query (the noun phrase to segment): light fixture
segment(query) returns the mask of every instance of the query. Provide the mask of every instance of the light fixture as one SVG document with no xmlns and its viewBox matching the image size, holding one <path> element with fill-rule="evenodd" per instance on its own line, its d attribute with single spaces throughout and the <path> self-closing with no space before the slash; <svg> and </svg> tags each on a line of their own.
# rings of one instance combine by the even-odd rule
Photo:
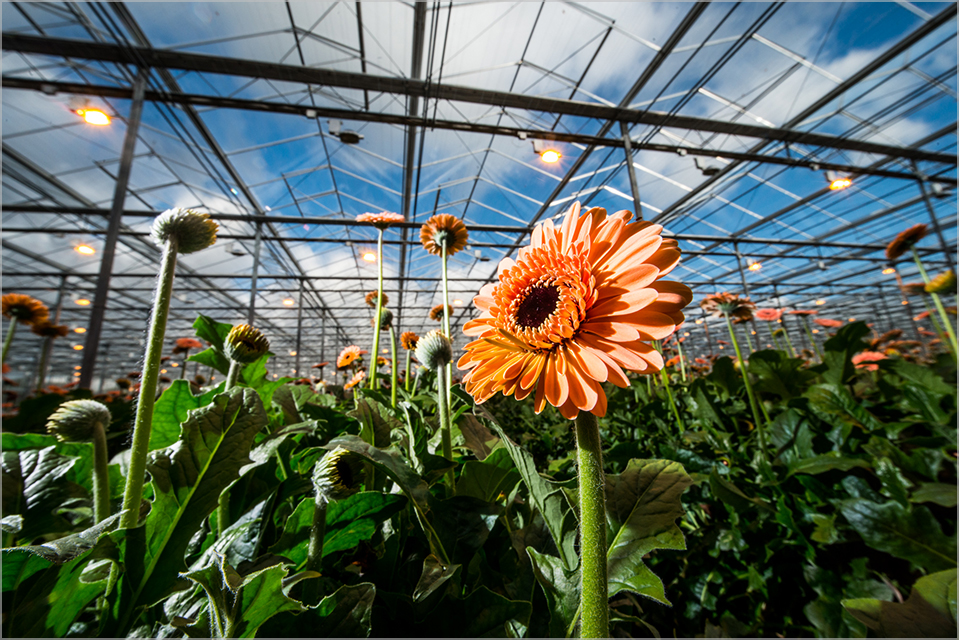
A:
<svg viewBox="0 0 959 640">
<path fill-rule="evenodd" d="M 85 255 L 93 255 L 96 251 L 90 246 L 85 244 L 81 244 L 77 246 L 76 245 L 75 250 L 79 253 Z"/>
<path fill-rule="evenodd" d="M 82 369 L 82 367 L 81 365 L 77 365 L 73 368 L 78 371 Z"/>
<path fill-rule="evenodd" d="M 721 169 L 719 167 L 712 165 L 706 165 L 704 166 L 700 165 L 698 158 L 694 158 L 694 162 L 695 166 L 699 169 L 704 176 L 709 177 L 713 176 L 719 173 Z"/>
<path fill-rule="evenodd" d="M 290 356 L 295 356 L 297 355 L 297 351 L 293 350 L 292 349 L 289 353 Z"/>
<path fill-rule="evenodd" d="M 362 260 L 369 262 L 375 262 L 376 260 L 376 254 L 372 252 L 365 252 L 362 256 Z"/>
<path fill-rule="evenodd" d="M 457 299 L 453 300 L 453 305 L 457 306 L 461 306 L 463 305 L 463 301 L 460 299 Z"/>
<path fill-rule="evenodd" d="M 179 366 L 179 364 L 175 362 L 172 362 L 170 366 L 175 368 Z"/>
<path fill-rule="evenodd" d="M 910 302 L 906 300 L 902 300 L 901 304 L 904 305 L 908 305 L 909 303 Z"/>
<path fill-rule="evenodd" d="M 812 332 L 814 334 L 818 334 L 819 332 L 819 330 L 817 329 L 813 329 Z"/>
<path fill-rule="evenodd" d="M 87 329 L 82 327 L 78 327 L 74 329 L 75 334 L 76 333 L 81 334 L 86 333 Z"/>
<path fill-rule="evenodd" d="M 87 306 L 91 304 L 91 300 L 83 298 L 78 298 L 80 299 L 75 300 L 75 303 L 80 306 Z"/>
<path fill-rule="evenodd" d="M 756 335 L 756 331 L 752 330 L 754 331 L 751 331 L 751 335 Z"/>
<path fill-rule="evenodd" d="M 165 374 L 169 371 L 166 369 L 161 369 L 160 372 L 161 374 Z"/>
<path fill-rule="evenodd" d="M 273 376 L 273 378 L 277 378 L 278 376 L 279 375 L 274 373 Z"/>
<path fill-rule="evenodd" d="M 684 332 L 683 335 L 685 337 L 689 337 L 690 335 L 690 333 L 688 332 Z"/>
<path fill-rule="evenodd" d="M 83 117 L 84 121 L 91 125 L 100 126 L 105 126 L 110 124 L 111 120 L 107 114 L 101 110 L 94 108 L 83 108 L 75 110 L 77 114 Z"/>
<path fill-rule="evenodd" d="M 342 121 L 338 120 L 328 120 L 329 134 L 337 137 L 345 144 L 357 144 L 365 137 L 355 131 L 342 129 Z"/>
<path fill-rule="evenodd" d="M 817 305 L 823 305 L 827 302 L 823 299 L 819 299 L 815 301 L 816 306 Z"/>
<path fill-rule="evenodd" d="M 889 267 L 882 270 L 882 274 L 885 275 L 889 275 L 895 273 L 895 269 L 891 267 Z"/>
<path fill-rule="evenodd" d="M 829 184 L 829 189 L 835 191 L 844 190 L 852 185 L 852 180 L 847 176 L 843 176 L 832 171 L 826 171 L 826 177 Z"/>
<path fill-rule="evenodd" d="M 77 344 L 73 346 L 73 349 L 77 351 L 83 350 L 83 345 Z"/>
<path fill-rule="evenodd" d="M 558 162 L 562 155 L 558 150 L 547 145 L 547 142 L 542 140 L 532 140 L 534 152 L 538 154 L 543 162 L 550 164 Z"/>
<path fill-rule="evenodd" d="M 700 319 L 695 320 L 695 324 L 697 324 L 698 325 L 703 323 L 703 319 L 700 318 Z"/>
<path fill-rule="evenodd" d="M 286 306 L 293 306 L 295 303 L 294 299 L 290 298 L 287 298 L 283 300 L 283 305 Z"/>
<path fill-rule="evenodd" d="M 857 320 L 853 317 L 850 317 L 848 320 L 848 322 L 854 322 Z"/>
<path fill-rule="evenodd" d="M 750 264 L 749 263 L 748 270 L 749 270 L 754 272 L 759 271 L 762 267 L 760 262 L 754 262 Z"/>
</svg>

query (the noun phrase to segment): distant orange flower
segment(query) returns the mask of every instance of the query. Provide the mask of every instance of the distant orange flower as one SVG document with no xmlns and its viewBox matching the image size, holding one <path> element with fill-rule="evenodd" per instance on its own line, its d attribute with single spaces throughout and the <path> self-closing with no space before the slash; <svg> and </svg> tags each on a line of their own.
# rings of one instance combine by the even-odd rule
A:
<svg viewBox="0 0 959 640">
<path fill-rule="evenodd" d="M 440 304 L 435 306 L 430 310 L 429 315 L 430 319 L 438 322 L 442 321 L 444 316 L 444 305 Z M 451 316 L 453 312 L 451 305 L 446 305 L 446 309 Z"/>
<path fill-rule="evenodd" d="M 498 282 L 485 285 L 473 301 L 483 314 L 465 324 L 464 333 L 479 338 L 468 344 L 457 366 L 467 372 L 462 379 L 466 389 L 479 404 L 499 392 L 521 399 L 535 393 L 534 411 L 541 412 L 548 400 L 568 419 L 575 418 L 582 409 L 602 417 L 606 411 L 606 395 L 601 383 L 608 381 L 625 388 L 630 384 L 623 370 L 652 373 L 663 368 L 663 358 L 648 342 L 668 337 L 684 318 L 681 310 L 692 300 L 692 292 L 683 284 L 659 280 L 678 264 L 680 257 L 677 240 L 661 238 L 662 227 L 645 221 L 627 225 L 633 214 L 622 210 L 610 216 L 601 207 L 582 212 L 578 202 L 573 205 L 558 229 L 550 219 L 533 230 L 530 246 L 521 248 L 516 261 L 507 258 L 500 262 Z"/>
<path fill-rule="evenodd" d="M 355 221 L 362 222 L 368 222 L 380 230 L 384 230 L 393 224 L 405 222 L 405 218 L 400 214 L 392 212 L 384 212 L 377 213 L 364 213 L 357 216 Z"/>
<path fill-rule="evenodd" d="M 312 365 L 311 369 L 312 368 L 316 368 L 321 369 L 330 363 L 327 361 L 325 361 Z"/>
<path fill-rule="evenodd" d="M 833 319 L 821 318 L 816 318 L 812 320 L 817 325 L 828 328 L 837 328 L 843 325 L 842 321 Z"/>
<path fill-rule="evenodd" d="M 31 332 L 40 336 L 53 338 L 66 336 L 69 331 L 69 327 L 65 325 L 57 325 L 52 323 L 47 320 L 35 323 L 31 328 Z"/>
<path fill-rule="evenodd" d="M 0 305 L 2 305 L 2 315 L 7 318 L 14 319 L 23 324 L 33 324 L 44 321 L 49 317 L 49 309 L 40 301 L 30 296 L 24 294 L 10 293 L 2 295 L 0 299 Z"/>
<path fill-rule="evenodd" d="M 851 360 L 856 367 L 856 368 L 874 371 L 878 370 L 878 365 L 868 363 L 872 363 L 887 359 L 886 355 L 882 353 L 873 351 L 863 351 L 853 356 Z"/>
<path fill-rule="evenodd" d="M 785 312 L 790 315 L 807 316 L 816 315 L 819 311 L 807 309 L 796 309 Z"/>
<path fill-rule="evenodd" d="M 665 362 L 665 366 L 668 367 L 672 367 L 677 365 L 680 361 L 680 356 L 676 356 L 671 358 Z"/>
<path fill-rule="evenodd" d="M 365 350 L 361 350 L 357 345 L 350 345 L 343 349 L 337 358 L 336 365 L 338 369 L 342 369 L 352 365 L 355 361 L 359 359 L 362 354 L 369 353 Z"/>
<path fill-rule="evenodd" d="M 916 315 L 913 319 L 916 321 L 920 321 L 925 319 L 929 317 L 931 313 L 928 309 Z"/>
<path fill-rule="evenodd" d="M 430 253 L 436 255 L 442 255 L 442 246 L 446 246 L 446 255 L 451 256 L 465 248 L 468 240 L 468 230 L 461 220 L 450 214 L 438 214 L 433 216 L 421 227 L 420 238 L 425 249 Z"/>
<path fill-rule="evenodd" d="M 918 331 L 920 335 L 927 337 L 935 337 L 936 333 L 928 330 L 921 327 L 919 327 Z"/>
<path fill-rule="evenodd" d="M 723 317 L 725 313 L 734 321 L 747 321 L 752 319 L 755 308 L 755 304 L 747 297 L 742 297 L 728 292 L 724 292 L 705 297 L 700 303 L 701 308 L 706 312 L 718 318 Z"/>
<path fill-rule="evenodd" d="M 377 291 L 374 290 L 367 293 L 364 299 L 366 304 L 370 307 L 375 309 L 377 305 Z M 381 305 L 385 307 L 388 303 L 389 297 L 385 293 L 380 296 L 381 300 Z"/>
<path fill-rule="evenodd" d="M 199 349 L 203 347 L 203 345 L 199 340 L 195 338 L 188 337 L 186 338 L 180 338 L 176 340 L 175 345 L 180 348 L 185 349 Z"/>
<path fill-rule="evenodd" d="M 773 322 L 778 320 L 782 317 L 783 313 L 782 309 L 765 308 L 763 309 L 758 309 L 755 313 L 755 318 L 762 321 Z"/>
<path fill-rule="evenodd" d="M 901 286 L 901 290 L 905 296 L 920 296 L 926 293 L 925 288 L 926 288 L 926 284 L 922 282 L 915 282 L 913 283 L 906 283 Z"/>
<path fill-rule="evenodd" d="M 400 340 L 402 347 L 406 350 L 411 351 L 415 350 L 419 339 L 416 333 L 411 331 L 401 333 Z"/>
<path fill-rule="evenodd" d="M 362 382 L 365 378 L 366 374 L 365 370 L 359 370 L 351 379 L 351 380 L 344 385 L 344 389 L 348 390 L 356 386 Z"/>
<path fill-rule="evenodd" d="M 895 260 L 911 249 L 917 243 L 928 234 L 927 225 L 923 224 L 917 224 L 898 234 L 894 240 L 890 242 L 885 251 L 886 257 L 891 260 Z"/>
</svg>

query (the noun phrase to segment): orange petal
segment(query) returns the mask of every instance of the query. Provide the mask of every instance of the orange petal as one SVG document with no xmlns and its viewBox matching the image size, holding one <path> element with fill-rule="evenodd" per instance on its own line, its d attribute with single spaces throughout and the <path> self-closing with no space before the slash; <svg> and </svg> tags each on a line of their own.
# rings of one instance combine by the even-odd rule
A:
<svg viewBox="0 0 959 640">
<path fill-rule="evenodd" d="M 608 374 L 607 367 L 604 362 L 589 349 L 583 347 L 576 342 L 572 341 L 569 344 L 569 350 L 572 354 L 580 368 L 591 377 L 596 380 L 603 382 L 607 380 Z"/>
<path fill-rule="evenodd" d="M 586 331 L 617 342 L 627 342 L 639 339 L 639 332 L 634 328 L 620 322 L 600 322 L 589 320 L 580 326 L 581 331 Z"/>
</svg>

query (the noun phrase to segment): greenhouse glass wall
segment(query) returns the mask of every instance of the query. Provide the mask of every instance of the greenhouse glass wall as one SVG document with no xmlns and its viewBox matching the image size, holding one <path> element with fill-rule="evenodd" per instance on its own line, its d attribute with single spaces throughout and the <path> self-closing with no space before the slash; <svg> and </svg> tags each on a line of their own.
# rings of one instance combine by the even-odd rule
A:
<svg viewBox="0 0 959 640">
<path fill-rule="evenodd" d="M 2 6 L 3 634 L 10 637 L 621 636 L 956 637 L 956 516 L 957 4 L 949 2 L 463 2 L 4 2 Z"/>
</svg>

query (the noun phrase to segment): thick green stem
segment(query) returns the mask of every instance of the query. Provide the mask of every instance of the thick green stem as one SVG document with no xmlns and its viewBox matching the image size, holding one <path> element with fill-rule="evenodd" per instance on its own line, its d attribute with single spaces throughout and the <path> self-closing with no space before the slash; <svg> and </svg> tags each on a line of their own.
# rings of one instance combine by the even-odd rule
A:
<svg viewBox="0 0 959 640">
<path fill-rule="evenodd" d="M 377 253 L 378 275 L 378 280 L 374 321 L 374 330 L 373 345 L 371 357 L 370 373 L 368 381 L 368 388 L 373 389 L 377 388 L 376 377 L 377 379 L 377 359 L 379 354 L 380 320 L 382 309 L 383 285 L 383 230 L 379 229 L 378 234 Z"/>
<path fill-rule="evenodd" d="M 443 311 L 443 327 L 445 335 L 452 341 L 449 312 L 450 310 L 449 304 L 447 262 L 448 258 L 444 241 L 441 248 L 442 267 Z M 447 380 L 446 381 L 446 392 L 447 406 L 451 411 L 452 405 L 452 393 L 451 389 L 452 373 L 452 361 L 446 365 Z"/>
<path fill-rule="evenodd" d="M 217 533 L 218 537 L 222 538 L 226 530 L 230 525 L 230 511 L 229 507 L 230 499 L 230 492 L 227 488 L 219 496 L 217 508 Z"/>
<path fill-rule="evenodd" d="M 580 634 L 581 638 L 609 638 L 609 617 L 607 571 L 607 530 L 605 500 L 605 477 L 603 469 L 601 442 L 596 418 L 592 413 L 581 411 L 575 421 L 578 462 L 580 506 L 581 570 L 581 601 L 582 621 Z"/>
<path fill-rule="evenodd" d="M 450 416 L 447 396 L 448 384 L 446 367 L 442 365 L 436 369 L 437 376 L 437 398 L 439 421 L 441 431 L 442 453 L 447 460 L 453 461 L 451 437 L 451 431 Z M 447 496 L 455 495 L 455 477 L 453 469 L 446 472 Z"/>
<path fill-rule="evenodd" d="M 2 356 L 2 363 L 6 363 L 7 355 L 13 339 L 16 329 L 17 322 L 16 318 L 11 318 L 10 323 L 3 347 Z"/>
<path fill-rule="evenodd" d="M 45 337 L 42 344 L 37 376 L 37 382 L 35 390 L 36 394 L 40 393 L 44 385 L 48 358 L 52 345 L 53 337 Z"/>
<path fill-rule="evenodd" d="M 184 357 L 181 363 L 181 374 L 180 379 L 185 379 L 187 371 L 187 360 L 189 356 L 189 349 L 184 353 Z"/>
<path fill-rule="evenodd" d="M 404 381 L 404 385 L 406 392 L 410 392 L 410 384 L 411 362 L 411 351 L 407 349 L 406 354 L 405 372 Z"/>
<path fill-rule="evenodd" d="M 687 381 L 687 375 L 685 363 L 685 356 L 681 344 L 678 338 L 676 342 L 679 357 L 679 361 L 682 379 L 683 383 Z"/>
<path fill-rule="evenodd" d="M 146 459 L 149 449 L 150 434 L 165 333 L 171 298 L 177 257 L 177 246 L 175 238 L 171 236 L 164 248 L 161 266 L 149 332 L 133 433 L 129 468 L 122 508 L 125 512 L 121 517 L 119 528 L 131 529 L 137 527 L 142 496 Z"/>
<path fill-rule="evenodd" d="M 953 357 L 959 356 L 959 344 L 957 344 L 957 337 L 955 328 L 946 311 L 940 297 L 937 293 L 930 293 L 948 335 Z M 913 246 L 912 253 L 923 279 L 926 284 L 930 284 L 930 279 L 927 274 L 921 261 L 918 253 Z"/>
<path fill-rule="evenodd" d="M 928 318 L 933 326 L 935 333 L 937 334 L 941 344 L 948 346 L 949 342 L 945 332 L 936 317 L 926 298 L 923 295 L 922 300 L 928 316 Z"/>
<path fill-rule="evenodd" d="M 391 356 L 392 360 L 391 373 L 391 406 L 395 409 L 397 405 L 397 396 L 398 374 L 396 363 L 397 345 L 395 330 L 391 324 L 389 329 L 391 344 Z"/>
<path fill-rule="evenodd" d="M 783 333 L 784 337 L 793 358 L 798 356 L 797 352 L 794 347 L 789 336 L 788 329 L 784 321 L 782 324 Z"/>
<path fill-rule="evenodd" d="M 228 391 L 237 385 L 242 366 L 239 362 L 231 361 L 226 380 L 224 391 Z"/>
<path fill-rule="evenodd" d="M 93 473 L 94 513 L 95 523 L 100 523 L 111 515 L 110 500 L 110 492 L 108 466 L 108 453 L 104 426 L 98 422 L 94 425 L 93 434 L 93 441 L 94 451 L 93 460 L 94 464 Z"/>
<path fill-rule="evenodd" d="M 321 573 L 323 552 L 326 524 L 326 519 L 328 499 L 318 491 L 315 498 L 315 507 L 310 534 L 307 559 L 305 570 Z M 319 594 L 320 580 L 316 578 L 310 578 L 304 581 L 303 594 L 304 603 L 311 606 L 316 605 L 319 601 Z"/>
<path fill-rule="evenodd" d="M 660 375 L 665 389 L 667 393 L 667 397 L 673 413 L 678 425 L 680 435 L 686 431 L 685 427 L 677 407 L 675 400 L 671 391 L 671 386 L 668 373 L 667 374 L 665 365 L 660 371 Z M 660 350 L 658 341 L 656 344 L 658 350 Z"/>
<path fill-rule="evenodd" d="M 779 340 L 775 335 L 773 330 L 772 325 L 767 323 L 767 328 L 771 339 L 773 344 L 777 350 L 784 350 Z"/>
<path fill-rule="evenodd" d="M 819 349 L 816 341 L 813 334 L 812 334 L 807 320 L 803 317 L 802 321 L 806 334 L 811 344 L 813 350 L 818 358 L 821 363 L 822 361 L 822 355 Z"/>
<path fill-rule="evenodd" d="M 747 365 L 745 361 L 742 357 L 740 348 L 731 323 L 728 314 L 724 314 L 733 345 L 739 362 L 744 383 L 754 419 L 759 441 L 760 448 L 764 457 L 768 455 L 765 446 L 764 427 L 759 412 L 757 398 L 756 398 L 749 378 Z"/>
<path fill-rule="evenodd" d="M 755 351 L 755 350 L 752 344 L 750 336 L 750 331 L 747 325 L 743 325 L 744 333 L 746 340 L 747 345 L 751 354 Z"/>
</svg>

